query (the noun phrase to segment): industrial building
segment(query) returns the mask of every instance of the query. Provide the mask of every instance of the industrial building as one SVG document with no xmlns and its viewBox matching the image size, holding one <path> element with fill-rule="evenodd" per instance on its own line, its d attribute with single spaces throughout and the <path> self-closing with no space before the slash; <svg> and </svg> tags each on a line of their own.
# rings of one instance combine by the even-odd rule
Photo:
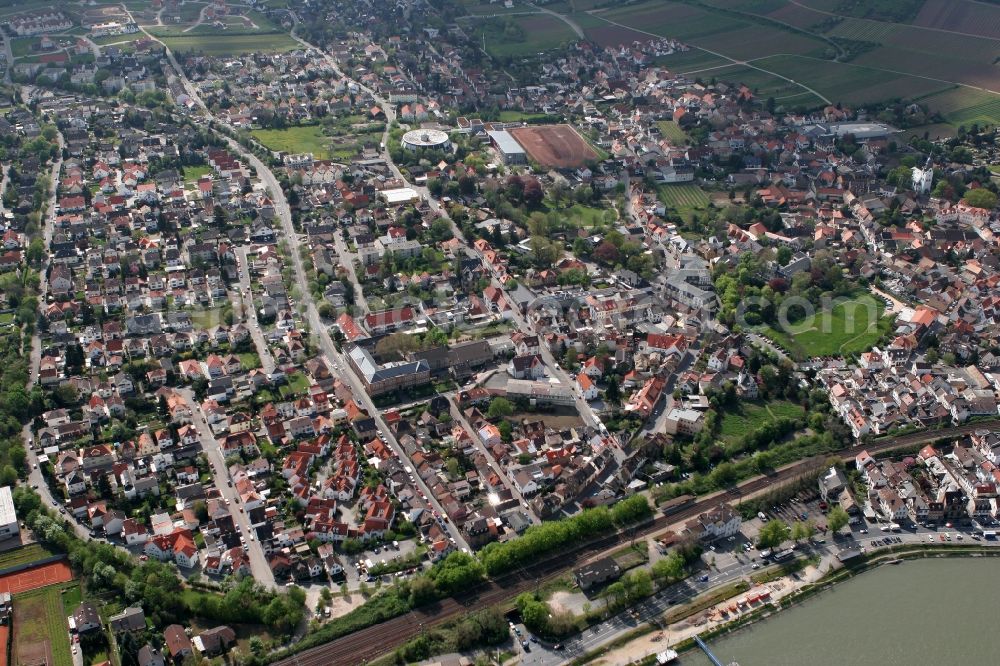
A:
<svg viewBox="0 0 1000 666">
<path fill-rule="evenodd" d="M 14 537 L 19 535 L 19 530 L 18 521 L 12 497 L 12 491 L 10 486 L 5 486 L 0 489 L 0 540 Z"/>
<path fill-rule="evenodd" d="M 516 164 L 523 164 L 527 162 L 526 152 L 523 148 L 510 133 L 505 130 L 497 130 L 487 132 L 492 146 L 495 148 L 502 161 L 507 165 Z"/>
<path fill-rule="evenodd" d="M 430 367 L 426 360 L 404 362 L 379 365 L 367 350 L 357 346 L 350 350 L 348 357 L 353 369 L 365 384 L 365 389 L 371 397 L 394 391 L 423 385 L 430 382 Z"/>
</svg>

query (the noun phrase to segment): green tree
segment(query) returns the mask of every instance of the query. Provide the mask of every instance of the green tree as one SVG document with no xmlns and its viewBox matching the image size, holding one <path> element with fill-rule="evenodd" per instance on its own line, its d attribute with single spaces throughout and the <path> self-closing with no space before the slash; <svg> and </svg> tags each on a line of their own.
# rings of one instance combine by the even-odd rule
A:
<svg viewBox="0 0 1000 666">
<path fill-rule="evenodd" d="M 547 633 L 549 610 L 548 605 L 537 599 L 532 592 L 526 592 L 519 595 L 514 602 L 526 627 L 533 632 L 543 634 Z"/>
<path fill-rule="evenodd" d="M 508 399 L 501 396 L 497 396 L 492 399 L 487 411 L 487 417 L 493 419 L 503 418 L 511 415 L 514 410 L 512 403 Z"/>
<path fill-rule="evenodd" d="M 653 591 L 653 582 L 650 573 L 644 569 L 637 569 L 623 578 L 623 583 L 625 587 L 628 601 L 632 603 L 651 595 Z"/>
<path fill-rule="evenodd" d="M 758 538 L 758 545 L 762 548 L 773 548 L 779 545 L 788 539 L 790 535 L 790 529 L 787 524 L 779 520 L 772 520 L 762 526 Z"/>
<path fill-rule="evenodd" d="M 444 595 L 453 595 L 462 591 L 467 591 L 473 588 L 481 582 L 485 575 L 485 570 L 478 560 L 463 552 L 457 551 L 449 554 L 447 558 L 431 570 L 430 574 L 438 591 Z"/>
<path fill-rule="evenodd" d="M 652 575 L 658 584 L 663 585 L 678 580 L 684 576 L 685 568 L 685 563 L 683 557 L 679 554 L 675 552 L 659 560 L 652 565 Z"/>
<path fill-rule="evenodd" d="M 202 500 L 198 500 L 193 503 L 193 508 L 195 515 L 201 523 L 207 523 L 209 516 L 206 502 Z"/>
<path fill-rule="evenodd" d="M 967 205 L 979 208 L 990 210 L 994 209 L 997 205 L 998 198 L 996 194 L 986 188 L 969 189 L 963 198 L 963 200 Z"/>
<path fill-rule="evenodd" d="M 604 399 L 611 407 L 617 407 L 621 405 L 622 399 L 622 394 L 618 376 L 617 375 L 611 377 L 608 381 L 607 387 L 604 391 Z"/>
<path fill-rule="evenodd" d="M 791 528 L 791 538 L 797 542 L 811 537 L 815 532 L 815 525 L 810 521 L 796 521 Z"/>
<path fill-rule="evenodd" d="M 576 365 L 578 357 L 578 352 L 574 346 L 569 346 L 566 350 L 563 361 L 563 365 L 569 369 L 573 369 Z"/>
<path fill-rule="evenodd" d="M 827 522 L 829 530 L 833 533 L 837 533 L 849 523 L 849 516 L 845 510 L 837 503 L 829 512 L 827 516 Z"/>
<path fill-rule="evenodd" d="M 617 608 L 624 604 L 628 598 L 628 590 L 624 582 L 618 581 L 608 586 L 605 590 L 602 595 L 604 597 L 609 608 Z"/>
</svg>

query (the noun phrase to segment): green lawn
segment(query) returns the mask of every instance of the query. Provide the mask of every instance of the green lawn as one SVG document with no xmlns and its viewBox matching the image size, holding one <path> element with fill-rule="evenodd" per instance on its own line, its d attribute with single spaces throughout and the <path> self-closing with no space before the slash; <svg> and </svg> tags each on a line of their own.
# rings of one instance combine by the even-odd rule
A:
<svg viewBox="0 0 1000 666">
<path fill-rule="evenodd" d="M 796 418 L 802 415 L 804 411 L 801 406 L 785 401 L 775 401 L 767 403 L 757 402 L 742 402 L 738 411 L 722 413 L 721 417 L 719 433 L 721 439 L 727 444 L 733 444 L 737 442 L 743 437 L 755 431 L 768 422 L 783 418 Z"/>
<path fill-rule="evenodd" d="M 522 40 L 512 40 L 504 37 L 504 21 L 496 19 L 483 20 L 474 28 L 477 43 L 482 44 L 485 38 L 486 49 L 493 57 L 520 57 L 550 50 L 576 40 L 576 35 L 568 25 L 552 15 L 540 15 L 512 17 L 508 19 L 518 26 L 523 36 Z"/>
<path fill-rule="evenodd" d="M 558 122 L 559 118 L 542 113 L 529 113 L 513 110 L 504 110 L 499 112 L 499 122 L 518 122 L 535 123 Z"/>
<path fill-rule="evenodd" d="M 683 183 L 662 185 L 657 190 L 658 196 L 667 207 L 676 209 L 678 213 L 687 218 L 693 211 L 703 209 L 709 205 L 710 201 L 706 193 L 696 185 Z"/>
<path fill-rule="evenodd" d="M 303 47 L 288 35 L 283 33 L 266 34 L 218 35 L 191 34 L 163 37 L 162 40 L 174 53 L 197 52 L 210 56 L 232 56 L 253 53 L 280 53 L 293 51 Z"/>
<path fill-rule="evenodd" d="M 41 588 L 15 596 L 13 601 L 14 609 L 14 663 L 19 663 L 23 660 L 18 655 L 36 653 L 39 645 L 47 641 L 51 648 L 53 659 L 53 666 L 72 666 L 73 662 L 66 618 L 66 607 L 63 602 L 63 590 L 79 600 L 79 582 L 68 585 L 54 585 Z"/>
<path fill-rule="evenodd" d="M 17 549 L 4 552 L 0 556 L 0 569 L 4 569 L 34 562 L 50 556 L 53 553 L 39 544 L 33 543 Z"/>
<path fill-rule="evenodd" d="M 884 304 L 865 292 L 847 301 L 840 302 L 810 318 L 792 324 L 787 331 L 768 326 L 764 333 L 781 344 L 798 360 L 816 356 L 839 356 L 867 351 L 892 328 L 892 317 L 883 317 Z"/>
<path fill-rule="evenodd" d="M 297 372 L 287 376 L 288 380 L 287 388 L 291 391 L 292 394 L 303 394 L 308 390 L 310 383 L 310 379 L 301 373 Z"/>
<path fill-rule="evenodd" d="M 322 128 L 318 125 L 305 125 L 279 129 L 256 129 L 252 131 L 252 135 L 270 150 L 284 152 L 292 154 L 312 153 L 316 159 L 329 159 L 330 154 L 329 149 L 331 138 L 322 134 Z"/>
<path fill-rule="evenodd" d="M 61 595 L 64 614 L 68 616 L 68 615 L 73 613 L 82 601 L 82 590 L 79 584 L 75 584 L 70 587 L 64 588 L 65 592 Z"/>
<path fill-rule="evenodd" d="M 14 38 L 10 40 L 12 55 L 16 58 L 24 57 L 32 53 L 32 47 L 39 43 L 40 38 L 36 37 L 25 37 L 23 38 Z"/>
<path fill-rule="evenodd" d="M 658 121 L 657 125 L 663 137 L 670 140 L 674 145 L 683 145 L 688 138 L 686 134 L 675 121 Z"/>
<path fill-rule="evenodd" d="M 237 355 L 241 362 L 244 372 L 261 367 L 261 363 L 258 354 L 255 352 L 249 352 L 247 353 L 239 353 Z"/>
<path fill-rule="evenodd" d="M 557 206 L 554 202 L 548 201 L 547 204 L 549 211 L 553 212 L 562 218 L 570 225 L 581 228 L 591 228 L 605 223 L 605 215 L 612 209 L 579 204 L 575 204 L 565 208 Z"/>
<path fill-rule="evenodd" d="M 193 183 L 199 180 L 202 176 L 209 175 L 213 172 L 212 166 L 204 165 L 198 166 L 183 166 L 183 174 L 185 181 Z"/>
<path fill-rule="evenodd" d="M 143 36 L 140 32 L 139 34 L 129 34 L 107 35 L 96 37 L 92 37 L 91 41 L 100 46 L 104 45 L 115 44 L 122 42 L 131 42 Z"/>
</svg>

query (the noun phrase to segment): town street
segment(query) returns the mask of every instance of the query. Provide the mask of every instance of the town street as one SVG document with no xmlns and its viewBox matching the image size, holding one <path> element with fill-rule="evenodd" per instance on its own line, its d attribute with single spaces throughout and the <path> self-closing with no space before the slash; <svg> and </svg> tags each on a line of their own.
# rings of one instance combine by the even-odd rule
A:
<svg viewBox="0 0 1000 666">
<path fill-rule="evenodd" d="M 218 440 L 213 433 L 192 391 L 188 388 L 181 388 L 176 391 L 182 397 L 192 414 L 192 423 L 198 432 L 203 451 L 213 470 L 216 486 L 227 503 L 231 514 L 243 540 L 243 547 L 249 557 L 252 574 L 256 581 L 269 588 L 276 587 L 275 580 L 260 543 L 255 537 L 251 539 L 253 532 L 247 515 L 235 489 L 231 484 L 229 473 Z"/>
<path fill-rule="evenodd" d="M 510 480 L 491 452 L 482 441 L 477 432 L 468 422 L 452 395 L 448 395 L 449 407 L 452 416 L 469 434 L 477 449 L 483 456 L 490 467 L 521 505 L 524 510 L 535 524 L 540 524 L 541 520 L 524 497 Z"/>
<path fill-rule="evenodd" d="M 23 427 L 22 436 L 27 454 L 26 458 L 29 469 L 28 480 L 32 488 L 36 489 L 43 501 L 58 511 L 65 512 L 65 506 L 53 496 L 40 468 L 38 452 L 34 448 L 32 429 L 30 423 Z M 57 204 L 57 190 L 62 162 L 64 143 L 62 133 L 58 132 L 57 139 L 59 150 L 50 173 L 51 191 L 48 204 L 43 212 L 42 219 L 43 223 L 42 238 L 46 248 L 50 247 Z M 41 356 L 41 339 L 37 327 L 32 335 L 29 362 L 29 377 L 26 388 L 29 394 L 38 381 Z M 47 252 L 39 271 L 39 303 L 45 303 L 48 291 L 48 276 L 49 260 Z M 68 521 L 79 538 L 90 539 L 89 532 L 74 518 L 70 517 Z"/>
<path fill-rule="evenodd" d="M 401 461 L 409 460 L 382 418 L 380 411 L 371 400 L 360 381 L 348 364 L 345 357 L 338 351 L 313 301 L 299 249 L 301 245 L 300 237 L 294 227 L 290 210 L 281 187 L 271 170 L 257 157 L 232 138 L 225 137 L 229 148 L 241 156 L 248 166 L 254 169 L 273 202 L 276 215 L 281 224 L 292 265 L 296 288 L 300 296 L 299 309 L 305 316 L 305 329 L 312 334 L 312 340 L 334 365 L 333 372 L 347 381 L 351 388 L 356 402 L 361 406 L 375 419 L 377 427 L 382 433 L 381 437 Z M 169 50 L 167 49 L 168 58 L 188 93 L 213 121 L 217 121 L 197 94 L 197 90 L 189 81 Z M 447 515 L 420 475 L 414 475 L 419 489 L 427 499 L 432 509 L 442 516 Z M 457 527 L 449 521 L 444 524 L 458 548 L 468 548 L 468 544 Z"/>
<path fill-rule="evenodd" d="M 251 289 L 251 281 L 249 273 L 249 265 L 246 247 L 241 246 L 235 249 L 239 259 L 239 297 L 242 304 L 243 321 L 249 330 L 261 362 L 262 370 L 269 375 L 274 372 L 276 364 L 268 346 L 261 327 L 257 319 L 257 314 Z"/>
<path fill-rule="evenodd" d="M 386 149 L 383 156 L 391 172 L 402 184 L 415 190 L 437 216 L 446 219 L 451 225 L 453 234 L 465 245 L 467 254 L 481 258 L 471 248 L 469 243 L 457 225 L 424 186 L 417 186 L 409 182 L 399 170 Z M 576 406 L 586 425 L 598 430 L 600 422 L 590 406 L 575 389 L 575 383 L 558 364 L 546 346 L 542 344 L 541 351 L 542 358 L 556 379 L 566 387 L 573 391 Z M 325 60 L 337 74 L 371 96 L 386 115 L 386 131 L 383 137 L 383 144 L 388 138 L 388 129 L 396 119 L 394 105 L 372 89 L 346 75 L 335 60 L 310 43 L 296 36 L 293 29 L 292 36 L 304 46 L 322 53 Z M 519 330 L 526 332 L 533 330 L 521 312 L 515 307 L 513 311 L 515 321 Z M 351 266 L 352 280 L 357 281 L 353 273 L 353 259 L 349 253 L 341 253 L 343 263 Z M 506 294 L 504 288 L 491 272 L 491 284 Z M 616 456 L 620 459 L 625 456 L 621 449 L 616 449 Z M 298 18 L 289 11 L 297 25 Z M 342 246 L 338 245 L 338 253 Z"/>
</svg>

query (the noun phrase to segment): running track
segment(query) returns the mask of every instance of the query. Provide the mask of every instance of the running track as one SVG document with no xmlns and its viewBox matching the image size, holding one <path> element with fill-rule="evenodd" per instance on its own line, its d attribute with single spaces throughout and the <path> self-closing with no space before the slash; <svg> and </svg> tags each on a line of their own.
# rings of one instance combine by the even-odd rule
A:
<svg viewBox="0 0 1000 666">
<path fill-rule="evenodd" d="M 369 661 L 393 650 L 429 626 L 441 623 L 455 616 L 488 607 L 509 605 L 513 597 L 525 591 L 535 589 L 541 581 L 560 574 L 593 556 L 618 548 L 622 542 L 651 535 L 706 511 L 732 496 L 745 496 L 762 491 L 773 485 L 781 485 L 821 467 L 834 456 L 851 462 L 863 450 L 876 454 L 946 438 L 960 437 L 981 429 L 995 430 L 1000 428 L 1000 418 L 938 430 L 923 431 L 879 440 L 867 446 L 857 445 L 827 455 L 813 457 L 785 467 L 769 475 L 751 479 L 730 490 L 708 496 L 669 516 L 661 516 L 650 522 L 628 531 L 621 531 L 569 553 L 562 553 L 527 570 L 512 573 L 484 583 L 475 590 L 459 599 L 450 598 L 355 632 L 280 661 L 277 666 L 352 666 Z"/>
</svg>

